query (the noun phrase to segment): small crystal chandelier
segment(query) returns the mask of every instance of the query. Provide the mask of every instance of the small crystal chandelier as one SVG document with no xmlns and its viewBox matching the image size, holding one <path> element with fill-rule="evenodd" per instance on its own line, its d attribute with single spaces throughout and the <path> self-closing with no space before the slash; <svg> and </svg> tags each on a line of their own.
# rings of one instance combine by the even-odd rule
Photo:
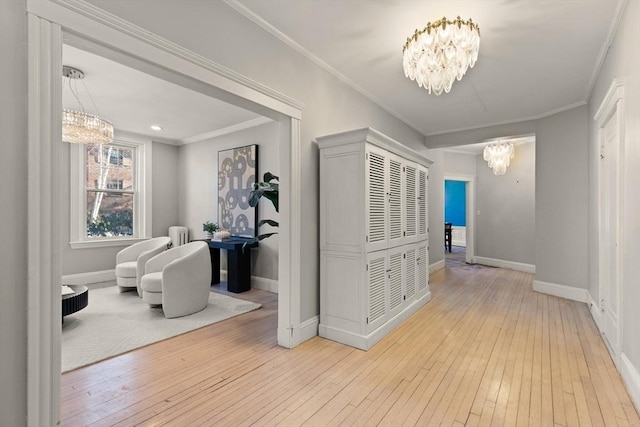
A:
<svg viewBox="0 0 640 427">
<path fill-rule="evenodd" d="M 514 155 L 514 143 L 502 141 L 497 143 L 492 143 L 485 146 L 483 153 L 484 160 L 488 162 L 488 166 L 492 169 L 495 175 L 504 175 Z"/>
<path fill-rule="evenodd" d="M 81 111 L 67 109 L 63 109 L 62 122 L 62 140 L 69 143 L 100 144 L 108 144 L 113 141 L 114 129 L 111 122 L 96 115 L 86 113 L 77 93 L 77 87 L 72 86 L 72 81 L 75 81 L 84 79 L 84 74 L 81 70 L 67 66 L 63 66 L 63 76 L 69 79 L 69 87 L 80 107 Z M 98 111 L 92 98 L 83 82 L 83 84 L 97 113 Z"/>
<path fill-rule="evenodd" d="M 478 57 L 480 34 L 479 26 L 470 20 L 464 21 L 458 16 L 455 20 L 449 21 L 444 16 L 441 20 L 430 23 L 421 31 L 416 30 L 412 37 L 408 37 L 403 49 L 403 66 L 406 77 L 416 81 L 419 86 L 424 88 L 431 94 L 440 95 L 443 90 L 448 94 L 455 80 L 461 80 L 468 68 L 474 66 Z"/>
</svg>

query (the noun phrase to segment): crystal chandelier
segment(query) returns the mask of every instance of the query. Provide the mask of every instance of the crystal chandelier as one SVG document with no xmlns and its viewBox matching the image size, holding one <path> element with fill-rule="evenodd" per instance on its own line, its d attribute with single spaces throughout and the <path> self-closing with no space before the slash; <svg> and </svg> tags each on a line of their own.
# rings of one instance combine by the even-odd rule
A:
<svg viewBox="0 0 640 427">
<path fill-rule="evenodd" d="M 493 143 L 486 145 L 483 152 L 483 159 L 488 162 L 488 166 L 492 169 L 495 175 L 504 175 L 514 155 L 514 146 L 512 142 L 504 142 Z"/>
<path fill-rule="evenodd" d="M 67 109 L 63 109 L 62 120 L 62 140 L 71 143 L 98 144 L 110 144 L 113 140 L 114 129 L 111 122 L 96 115 L 86 113 L 77 93 L 77 88 L 72 87 L 72 81 L 75 81 L 84 79 L 84 74 L 81 70 L 67 66 L 63 66 L 63 76 L 69 79 L 69 87 L 72 93 L 79 105 L 82 111 Z M 85 86 L 87 92 L 97 113 L 97 108 Z"/>
<path fill-rule="evenodd" d="M 403 65 L 405 76 L 417 82 L 420 87 L 424 87 L 431 94 L 440 95 L 443 90 L 448 94 L 455 80 L 461 80 L 469 67 L 473 67 L 478 57 L 480 34 L 479 26 L 470 20 L 464 21 L 458 16 L 455 20 L 449 21 L 444 16 L 441 20 L 430 23 L 421 31 L 416 30 L 412 37 L 408 37 L 403 49 Z"/>
</svg>

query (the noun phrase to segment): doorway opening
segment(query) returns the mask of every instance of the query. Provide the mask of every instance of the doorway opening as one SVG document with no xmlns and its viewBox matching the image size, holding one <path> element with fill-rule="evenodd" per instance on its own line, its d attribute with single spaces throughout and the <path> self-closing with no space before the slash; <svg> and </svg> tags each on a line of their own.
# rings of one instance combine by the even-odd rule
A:
<svg viewBox="0 0 640 427">
<path fill-rule="evenodd" d="M 475 210 L 475 175 L 461 175 L 445 174 L 444 192 L 445 196 L 444 210 L 445 226 L 445 235 L 448 235 L 447 227 L 451 226 L 450 241 L 445 240 L 445 266 L 448 267 L 456 265 L 461 266 L 475 263 L 475 218 L 473 214 Z"/>
<path fill-rule="evenodd" d="M 84 40 L 100 40 L 99 46 L 117 53 L 128 60 L 127 65 L 135 64 L 137 69 L 272 119 L 281 125 L 278 140 L 281 179 L 280 206 L 280 239 L 278 264 L 279 284 L 277 342 L 284 347 L 291 348 L 308 338 L 300 320 L 300 219 L 298 214 L 300 203 L 300 122 L 302 105 L 296 101 L 208 60 L 147 32 L 133 32 L 118 21 L 103 16 L 100 21 L 63 5 L 36 2 L 28 4 L 29 66 L 28 104 L 29 108 L 29 164 L 40 166 L 29 169 L 29 221 L 40 226 L 29 230 L 29 304 L 28 369 L 27 405 L 30 419 L 34 425 L 54 425 L 59 419 L 60 387 L 60 286 L 62 272 L 61 251 L 62 243 L 59 225 L 62 221 L 63 145 L 60 141 L 62 108 L 61 96 L 62 44 L 72 37 Z"/>
<path fill-rule="evenodd" d="M 445 179 L 445 267 L 452 268 L 463 266 L 466 262 L 467 230 L 467 181 L 449 179 Z"/>
</svg>

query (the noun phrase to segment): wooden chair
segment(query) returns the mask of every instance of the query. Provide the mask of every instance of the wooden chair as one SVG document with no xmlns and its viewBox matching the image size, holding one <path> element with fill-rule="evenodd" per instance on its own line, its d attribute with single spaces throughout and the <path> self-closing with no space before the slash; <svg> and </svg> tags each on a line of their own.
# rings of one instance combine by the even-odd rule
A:
<svg viewBox="0 0 640 427">
<path fill-rule="evenodd" d="M 452 247 L 452 223 L 448 222 L 445 222 L 445 230 L 444 234 L 445 238 L 444 242 L 445 244 L 445 250 L 447 250 L 447 248 L 449 252 L 452 252 L 451 245 Z"/>
</svg>

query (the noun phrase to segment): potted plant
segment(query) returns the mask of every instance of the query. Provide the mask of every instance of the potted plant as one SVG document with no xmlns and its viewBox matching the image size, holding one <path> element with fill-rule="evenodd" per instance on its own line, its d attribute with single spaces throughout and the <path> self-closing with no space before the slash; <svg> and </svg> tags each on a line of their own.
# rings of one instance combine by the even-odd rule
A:
<svg viewBox="0 0 640 427">
<path fill-rule="evenodd" d="M 203 231 L 206 232 L 207 239 L 212 239 L 213 237 L 213 233 L 221 229 L 217 223 L 212 223 L 208 220 L 207 222 L 203 224 Z"/>
<path fill-rule="evenodd" d="M 251 192 L 249 198 L 249 205 L 255 207 L 263 196 L 264 197 L 271 201 L 276 211 L 279 212 L 278 208 L 279 186 L 279 178 L 271 173 L 268 172 L 264 174 L 264 181 L 254 184 L 254 188 Z M 269 219 L 264 219 L 258 222 L 258 227 L 267 224 L 274 227 L 279 227 L 279 222 Z M 278 233 L 276 231 L 259 235 L 251 240 L 258 241 Z"/>
</svg>

